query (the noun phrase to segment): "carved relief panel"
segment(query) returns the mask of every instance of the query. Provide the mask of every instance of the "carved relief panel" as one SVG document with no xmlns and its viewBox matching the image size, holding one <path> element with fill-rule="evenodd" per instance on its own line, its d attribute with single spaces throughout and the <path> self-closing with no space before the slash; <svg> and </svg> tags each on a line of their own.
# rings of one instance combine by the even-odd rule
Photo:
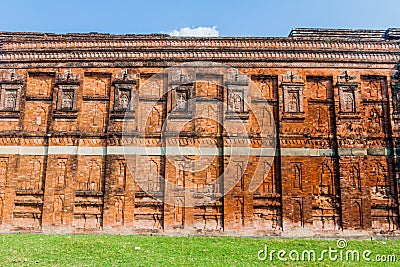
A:
<svg viewBox="0 0 400 267">
<path fill-rule="evenodd" d="M 185 217 L 184 219 L 185 214 L 184 203 L 184 197 L 178 197 L 175 199 L 174 208 L 174 227 L 177 228 L 182 228 L 184 227 L 184 223 Z"/>
<path fill-rule="evenodd" d="M 342 74 L 337 77 L 337 82 L 336 86 L 338 87 L 339 91 L 339 112 L 345 115 L 354 115 L 358 110 L 358 98 L 357 93 L 358 83 L 354 81 L 356 80 L 356 76 L 350 76 L 346 70 Z"/>
<path fill-rule="evenodd" d="M 8 173 L 8 166 L 9 158 L 7 157 L 0 157 L 0 187 L 2 187 L 6 185 L 8 181 L 7 175 Z"/>
<path fill-rule="evenodd" d="M 80 161 L 80 172 L 79 170 L 80 175 L 78 180 L 77 183 L 77 190 L 90 191 L 101 191 L 102 189 L 102 166 L 101 159 L 89 159 L 85 160 L 83 159 L 81 160 Z"/>
<path fill-rule="evenodd" d="M 295 75 L 291 72 L 286 73 L 288 74 L 282 76 L 282 80 L 281 85 L 283 92 L 282 96 L 283 106 L 283 111 L 286 117 L 291 118 L 304 118 L 303 103 L 303 99 L 304 83 L 301 76 Z"/>
<path fill-rule="evenodd" d="M 216 179 L 219 177 L 218 172 L 218 167 L 214 164 L 210 164 L 206 169 L 201 172 L 199 176 L 197 176 L 195 187 L 196 185 L 196 189 L 197 195 L 199 197 L 205 196 L 203 195 L 212 196 L 220 193 L 220 184 L 216 183 Z"/>
<path fill-rule="evenodd" d="M 58 74 L 56 81 L 56 93 L 57 95 L 56 106 L 53 113 L 53 118 L 60 119 L 76 119 L 78 114 L 77 96 L 80 83 L 79 78 L 81 77 L 77 74 L 72 74 L 71 70 L 67 70 L 62 74 Z"/>
<path fill-rule="evenodd" d="M 393 110 L 396 115 L 399 115 L 400 113 L 400 82 L 399 84 L 395 84 L 392 88 L 392 92 L 393 96 L 392 98 L 393 104 Z"/>
<path fill-rule="evenodd" d="M 333 95 L 332 77 L 307 76 L 307 96 L 312 100 L 317 100 L 321 101 L 331 99 Z"/>
<path fill-rule="evenodd" d="M 177 85 L 172 85 L 173 90 L 171 91 L 170 104 L 170 114 L 169 116 L 171 119 L 176 118 L 184 118 L 191 117 L 194 110 L 193 104 L 195 105 L 192 100 L 195 95 L 195 83 L 191 83 L 187 84 Z"/>
<path fill-rule="evenodd" d="M 48 121 L 47 114 L 48 105 L 41 104 L 37 104 L 38 102 L 34 101 L 36 102 L 27 102 L 26 105 L 25 110 L 26 108 L 26 114 L 29 114 L 29 116 L 24 116 L 25 121 L 24 122 L 24 127 L 26 131 L 33 132 L 45 132 L 46 130 Z"/>
<path fill-rule="evenodd" d="M 162 229 L 164 217 L 162 212 L 163 206 L 160 201 L 155 200 L 152 196 L 161 196 L 163 191 L 162 182 L 160 175 L 161 170 L 160 157 L 145 156 L 137 159 L 139 164 L 136 169 L 135 180 L 137 183 L 137 190 L 135 190 L 135 213 L 134 217 L 135 223 L 135 228 L 142 229 Z M 143 193 L 145 192 L 151 194 L 151 196 Z"/>
<path fill-rule="evenodd" d="M 258 76 L 253 76 L 251 77 L 253 81 L 261 91 L 266 100 L 276 100 L 277 98 L 277 77 L 271 76 L 265 76 L 262 75 Z"/>
<path fill-rule="evenodd" d="M 42 185 L 43 187 L 43 159 L 38 157 L 26 157 L 23 162 L 21 166 L 24 166 L 26 169 L 26 173 L 25 177 L 20 180 L 18 180 L 17 186 L 17 190 L 43 190 Z"/>
<path fill-rule="evenodd" d="M 83 92 L 84 98 L 97 97 L 108 97 L 108 89 L 110 85 L 110 75 L 108 74 L 96 73 L 85 73 L 84 81 L 83 86 Z"/>
<path fill-rule="evenodd" d="M 40 97 L 38 98 L 49 97 L 51 96 L 51 92 L 54 81 L 54 74 L 52 73 L 29 73 L 27 84 L 27 97 L 31 96 L 35 98 Z"/>
<path fill-rule="evenodd" d="M 363 204 L 361 199 L 351 199 L 349 212 L 351 215 L 352 222 L 350 227 L 353 228 L 358 229 L 362 229 L 363 227 Z"/>
<path fill-rule="evenodd" d="M 114 225 L 116 226 L 125 224 L 124 223 L 124 215 L 125 199 L 123 196 L 119 196 L 115 198 L 114 209 Z"/>
<path fill-rule="evenodd" d="M 382 163 L 377 160 L 370 162 L 372 168 L 370 169 L 371 177 L 374 177 L 371 181 L 371 193 L 374 197 L 382 199 L 387 199 L 389 196 L 391 189 L 390 191 L 390 186 L 387 179 L 387 171 L 385 167 Z"/>
<path fill-rule="evenodd" d="M 56 195 L 53 203 L 53 221 L 55 224 L 56 225 L 63 225 L 64 223 L 64 214 L 65 200 L 65 196 L 63 195 Z"/>
<path fill-rule="evenodd" d="M 330 106 L 326 105 L 318 104 L 311 104 L 313 105 L 309 105 L 309 114 L 307 118 L 306 119 L 311 129 L 311 133 L 314 135 L 319 136 L 327 136 L 328 134 L 332 134 L 331 121 L 331 113 Z"/>
<path fill-rule="evenodd" d="M 24 188 L 29 190 L 43 190 L 42 185 L 43 187 L 42 180 L 43 174 L 42 172 L 43 168 L 43 164 L 42 159 L 41 159 L 34 157 L 29 162 L 29 166 L 28 179 L 25 180 L 25 184 Z"/>
<path fill-rule="evenodd" d="M 354 113 L 357 111 L 356 92 L 356 87 L 352 86 L 342 86 L 339 88 L 340 102 L 340 112 L 345 113 Z"/>
<path fill-rule="evenodd" d="M 228 90 L 227 101 L 227 112 L 234 112 L 239 113 L 246 112 L 245 102 L 244 100 L 245 96 L 244 94 L 244 90 L 240 89 L 241 88 L 231 86 Z"/>
<path fill-rule="evenodd" d="M 336 230 L 340 228 L 340 218 L 339 216 L 340 212 L 338 200 L 336 197 L 336 190 L 335 186 L 338 184 L 335 182 L 334 161 L 331 159 L 325 159 L 322 163 L 318 170 L 318 179 L 314 180 L 313 191 L 314 196 L 312 201 L 313 205 L 312 213 L 313 217 L 313 228 L 317 230 Z"/>
<path fill-rule="evenodd" d="M 18 111 L 19 109 L 20 97 L 22 85 L 18 84 L 0 84 L 0 110 L 7 111 Z"/>
<path fill-rule="evenodd" d="M 304 227 L 305 223 L 304 216 L 304 207 L 303 198 L 292 198 L 292 219 L 293 227 Z"/>
<path fill-rule="evenodd" d="M 87 165 L 87 172 L 86 190 L 100 190 L 102 189 L 101 180 L 101 167 L 98 161 L 94 160 L 90 160 Z"/>
<path fill-rule="evenodd" d="M 24 83 L 24 75 L 17 74 L 15 69 L 10 69 L 10 70 L 2 72 L 0 83 L 0 117 L 19 119 L 19 114 L 22 91 L 22 87 Z M 3 123 L 3 127 L 5 126 Z"/>
<path fill-rule="evenodd" d="M 116 178 L 115 176 L 116 181 L 115 182 L 116 188 L 120 190 L 124 190 L 126 185 L 127 173 L 127 166 L 125 160 L 117 160 L 115 163 L 115 172 Z"/>
<path fill-rule="evenodd" d="M 358 162 L 356 162 L 349 165 L 349 180 L 351 188 L 359 192 L 361 192 L 361 182 L 360 167 Z"/>
<path fill-rule="evenodd" d="M 161 190 L 160 168 L 160 165 L 158 161 L 154 160 L 148 160 L 146 163 L 146 170 L 147 189 L 148 192 L 160 192 Z"/>
<path fill-rule="evenodd" d="M 365 117 L 366 117 L 365 124 L 365 128 L 369 134 L 374 135 L 383 133 L 384 125 L 384 118 L 382 113 L 382 109 L 380 106 L 376 105 L 377 106 L 372 106 L 364 108 L 366 112 Z"/>
<path fill-rule="evenodd" d="M 139 95 L 141 99 L 154 99 L 154 100 L 158 99 L 162 96 L 163 90 L 163 86 L 164 84 L 162 79 L 156 78 L 157 76 L 150 77 L 155 74 L 141 74 L 140 78 L 140 82 L 141 86 L 140 88 Z"/>
<path fill-rule="evenodd" d="M 247 105 L 249 90 L 250 90 L 248 82 L 246 76 L 242 75 L 239 75 L 239 73 L 234 73 L 231 75 L 227 75 L 225 83 L 225 87 L 226 89 L 224 93 L 226 100 L 226 106 L 225 119 L 233 119 L 235 120 L 240 119 L 245 120 L 249 118 L 249 115 Z"/>
<path fill-rule="evenodd" d="M 167 77 L 168 81 L 168 90 L 169 88 L 168 97 L 168 115 L 170 119 L 191 118 L 195 109 L 193 101 L 195 101 L 196 91 L 196 84 L 195 75 L 190 73 L 186 74 L 186 70 L 174 70 L 169 72 Z"/>
<path fill-rule="evenodd" d="M 123 70 L 120 75 L 116 75 L 114 82 L 113 80 L 114 90 L 114 98 L 113 109 L 111 115 L 111 119 L 133 119 L 135 112 L 135 105 L 137 90 L 136 91 L 137 85 L 137 79 L 136 74 L 128 74 L 127 70 Z M 146 87 L 146 85 L 142 87 Z"/>
<path fill-rule="evenodd" d="M 176 168 L 175 169 L 175 176 L 176 180 L 175 183 L 177 187 L 177 190 L 182 190 L 185 188 L 186 184 L 186 172 L 185 170 L 187 166 L 186 167 L 186 162 L 183 160 L 177 160 L 175 163 Z"/>
<path fill-rule="evenodd" d="M 76 111 L 76 97 L 78 86 L 79 85 L 61 85 L 61 83 L 58 87 L 57 109 L 59 111 L 67 112 L 70 111 Z"/>
<path fill-rule="evenodd" d="M 234 200 L 234 209 L 233 213 L 234 217 L 234 224 L 238 226 L 244 226 L 244 198 L 242 197 L 235 197 Z"/>
<path fill-rule="evenodd" d="M 345 145 L 343 144 L 349 145 L 353 144 L 356 142 L 361 142 L 348 137 L 358 137 L 362 135 L 363 131 L 363 127 L 358 118 L 354 118 L 356 119 L 350 119 L 345 121 L 341 121 L 341 123 L 337 125 L 338 133 L 340 133 L 340 137 L 341 136 L 346 138 L 339 140 L 339 144 Z"/>
<path fill-rule="evenodd" d="M 133 106 L 134 88 L 132 85 L 126 84 L 116 84 L 115 87 L 114 106 L 114 110 L 119 111 L 133 111 Z"/>
<path fill-rule="evenodd" d="M 316 189 L 317 189 L 315 193 L 319 194 L 320 195 L 334 195 L 335 193 L 335 187 L 334 189 L 335 184 L 334 177 L 334 173 L 332 167 L 329 162 L 330 161 L 326 161 L 322 163 L 321 172 L 319 176 L 319 182 Z"/>
<path fill-rule="evenodd" d="M 218 75 L 219 74 L 211 75 L 204 75 L 196 73 L 196 96 L 200 97 L 215 98 L 220 98 L 222 95 L 222 76 Z"/>
<path fill-rule="evenodd" d="M 146 119 L 145 126 L 145 130 L 146 134 L 152 134 L 161 132 L 162 126 L 162 107 L 158 105 L 158 106 L 153 107 L 150 112 Z"/>
<path fill-rule="evenodd" d="M 63 188 L 66 186 L 67 172 L 67 165 L 68 159 L 64 158 L 60 158 L 58 159 L 57 160 L 57 165 L 56 178 L 56 182 L 55 180 L 56 187 Z"/>
<path fill-rule="evenodd" d="M 276 179 L 275 170 L 271 164 L 267 161 L 265 161 L 260 163 L 262 168 L 263 183 L 261 185 L 258 190 L 258 193 L 260 193 L 260 195 L 266 195 L 274 193 L 278 192 L 277 191 Z"/>
<path fill-rule="evenodd" d="M 243 192 L 245 189 L 245 182 L 244 178 L 245 174 L 245 169 L 244 162 L 240 161 L 235 161 L 237 162 L 233 162 L 234 166 L 234 171 L 233 176 L 234 174 L 234 178 L 233 182 L 236 183 L 234 188 L 236 192 Z"/>
<path fill-rule="evenodd" d="M 374 101 L 378 101 L 383 99 L 384 96 L 385 98 L 387 94 L 386 85 L 386 79 L 385 77 L 377 76 L 362 76 L 361 79 L 361 87 L 364 99 Z"/>
<path fill-rule="evenodd" d="M 274 112 L 274 108 L 266 107 L 268 108 L 263 108 L 262 110 L 261 123 L 260 121 L 261 126 L 265 129 L 266 127 L 269 131 L 270 127 L 275 127 L 275 119 L 273 114 L 272 113 Z"/>
<path fill-rule="evenodd" d="M 216 179 L 219 177 L 218 172 L 218 167 L 213 164 L 211 164 L 207 169 L 205 178 L 204 183 L 205 181 L 205 192 L 208 194 L 219 194 L 220 192 L 220 186 L 217 182 L 216 184 Z"/>
<path fill-rule="evenodd" d="M 286 86 L 284 89 L 284 111 L 290 113 L 298 113 L 303 112 L 302 93 L 302 89 L 303 88 L 299 87 Z"/>
<path fill-rule="evenodd" d="M 104 131 L 105 123 L 106 109 L 107 107 L 105 103 L 101 102 L 94 101 L 86 102 L 83 106 L 81 124 L 81 129 L 85 131 L 92 132 L 102 132 Z"/>
<path fill-rule="evenodd" d="M 178 90 L 180 91 L 176 91 L 175 96 L 175 109 L 178 111 L 187 111 L 188 109 L 188 90 Z"/>
<path fill-rule="evenodd" d="M 292 175 L 292 185 L 294 189 L 302 190 L 303 176 L 302 164 L 300 163 L 292 163 L 291 165 L 292 167 L 292 171 L 291 169 Z"/>
</svg>

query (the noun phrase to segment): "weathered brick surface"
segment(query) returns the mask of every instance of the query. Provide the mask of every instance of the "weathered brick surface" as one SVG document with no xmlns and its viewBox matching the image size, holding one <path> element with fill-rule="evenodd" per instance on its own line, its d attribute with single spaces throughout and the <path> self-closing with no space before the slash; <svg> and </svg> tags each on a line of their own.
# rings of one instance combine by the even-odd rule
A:
<svg viewBox="0 0 400 267">
<path fill-rule="evenodd" d="M 246 235 L 328 235 L 332 234 L 399 233 L 399 152 L 400 88 L 396 68 L 400 46 L 394 37 L 389 38 L 379 31 L 366 32 L 362 38 L 357 31 L 351 33 L 335 32 L 336 39 L 318 39 L 314 32 L 297 29 L 287 38 L 174 38 L 161 35 L 145 36 L 111 36 L 98 34 L 76 35 L 48 35 L 0 34 L 1 51 L 0 72 L 0 222 L 0 232 L 113 233 L 219 234 Z M 275 125 L 277 138 L 277 155 L 273 160 L 252 156 L 247 160 L 236 159 L 233 163 L 228 155 L 212 156 L 208 167 L 198 172 L 185 171 L 176 167 L 191 163 L 197 156 L 167 157 L 163 155 L 130 156 L 128 165 L 125 157 L 118 153 L 106 153 L 126 142 L 160 148 L 163 123 L 174 108 L 181 95 L 169 93 L 153 107 L 152 101 L 161 97 L 167 89 L 168 76 L 162 80 L 144 84 L 153 75 L 176 63 L 196 60 L 213 60 L 237 68 L 259 87 L 272 110 L 257 110 L 261 114 L 272 112 L 273 116 L 262 115 L 261 125 Z M 182 134 L 175 142 L 186 147 L 215 143 L 220 149 L 229 141 L 217 121 L 225 111 L 206 99 L 196 104 L 199 111 L 198 118 L 184 125 L 170 123 L 168 131 L 173 132 L 181 126 Z M 190 92 L 204 99 L 221 98 L 229 105 L 229 96 L 222 87 L 199 80 Z M 191 189 L 196 194 L 196 203 L 188 207 L 184 192 L 177 190 L 167 203 L 163 203 L 165 188 L 160 176 L 178 186 Z M 260 127 L 251 113 L 241 121 L 247 133 L 252 132 L 251 141 L 254 147 L 261 147 L 256 134 Z M 225 170 L 230 163 L 235 167 L 227 174 L 239 182 L 228 192 L 224 181 L 209 187 Z M 248 186 L 256 172 L 264 179 L 261 186 L 252 193 Z M 134 134 L 125 141 L 121 135 L 124 124 Z M 328 32 L 320 32 L 322 38 L 329 36 Z"/>
</svg>

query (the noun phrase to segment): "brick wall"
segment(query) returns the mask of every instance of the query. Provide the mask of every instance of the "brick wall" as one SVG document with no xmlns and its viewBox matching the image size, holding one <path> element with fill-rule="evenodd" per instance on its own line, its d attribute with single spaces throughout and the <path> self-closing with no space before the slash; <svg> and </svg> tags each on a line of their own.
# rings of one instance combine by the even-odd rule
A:
<svg viewBox="0 0 400 267">
<path fill-rule="evenodd" d="M 229 155 L 211 156 L 209 167 L 195 173 L 176 167 L 189 164 L 197 157 L 192 155 L 184 158 L 161 155 L 129 155 L 129 164 L 120 149 L 124 142 L 160 147 L 162 126 L 177 100 L 176 96 L 169 93 L 162 97 L 167 88 L 167 77 L 162 81 L 144 82 L 166 67 L 122 66 L 72 66 L 68 67 L 26 66 L 21 63 L 14 71 L 2 66 L 0 131 L 0 232 L 115 233 L 227 234 L 242 235 L 325 235 L 349 233 L 398 233 L 399 219 L 399 173 L 396 152 L 398 146 L 399 90 L 391 67 L 348 66 L 344 63 L 340 67 L 324 66 L 317 68 L 311 66 L 239 67 L 239 71 L 249 77 L 260 89 L 271 110 L 261 112 L 271 112 L 272 117 L 262 116 L 261 124 L 274 125 L 277 139 L 277 153 L 274 159 L 252 156 L 245 160 L 236 159 L 233 163 Z M 196 104 L 201 112 L 217 120 L 195 119 L 181 127 L 182 134 L 176 141 L 178 146 L 195 147 L 208 142 L 222 149 L 229 141 L 216 121 L 226 112 L 208 100 L 214 98 L 225 99 L 223 88 L 198 81 L 192 85 L 194 95 L 206 99 Z M 172 183 L 193 190 L 196 200 L 188 206 L 187 196 L 179 190 L 172 196 L 165 196 L 166 186 L 160 176 Z M 212 187 L 208 186 L 224 172 L 228 164 L 233 164 L 232 171 L 225 174 L 234 177 L 239 182 L 228 191 L 223 179 Z M 249 118 L 241 119 L 247 132 L 259 127 L 250 114 Z M 262 184 L 254 191 L 248 190 L 253 175 L 260 175 Z M 122 137 L 123 127 L 134 133 L 127 139 Z M 251 135 L 251 142 L 257 147 L 257 135 Z M 158 98 L 163 99 L 152 106 L 152 101 Z M 6 102 L 14 107 L 4 109 Z M 148 117 L 142 114 L 149 109 Z"/>
</svg>

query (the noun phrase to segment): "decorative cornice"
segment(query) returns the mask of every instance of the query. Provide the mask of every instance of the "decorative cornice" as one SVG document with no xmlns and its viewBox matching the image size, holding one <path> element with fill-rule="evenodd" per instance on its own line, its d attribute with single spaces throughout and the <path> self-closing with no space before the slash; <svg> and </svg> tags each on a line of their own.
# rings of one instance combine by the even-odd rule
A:
<svg viewBox="0 0 400 267">
<path fill-rule="evenodd" d="M 400 59 L 400 53 L 370 53 L 356 52 L 352 53 L 340 52 L 303 52 L 286 50 L 286 51 L 225 51 L 213 51 L 202 50 L 198 51 L 145 51 L 141 52 L 113 51 L 106 52 L 104 51 L 70 52 L 36 53 L 32 52 L 20 53 L 4 53 L 0 54 L 0 62 L 4 63 L 9 62 L 30 62 L 73 61 L 77 62 L 94 61 L 141 61 L 145 60 L 154 61 L 164 60 L 185 61 L 235 61 L 239 60 L 256 61 L 312 61 L 349 62 L 391 63 L 396 64 Z"/>
<path fill-rule="evenodd" d="M 44 62 L 6 62 L 0 63 L 0 68 L 77 68 L 75 67 L 91 68 L 94 66 L 98 68 L 132 68 L 153 67 L 162 68 L 174 66 L 185 61 L 181 60 L 156 61 L 142 60 L 132 61 L 134 60 L 124 61 L 110 61 L 103 60 L 94 62 L 93 61 L 81 62 L 58 62 L 54 61 Z M 214 62 L 224 63 L 234 68 L 334 68 L 357 69 L 393 69 L 394 63 L 392 62 L 377 62 L 373 63 L 369 62 L 330 62 L 318 61 L 296 62 L 274 61 L 269 60 L 259 61 L 243 61 L 235 60 L 227 61 L 229 60 L 220 61 L 214 60 Z"/>
<path fill-rule="evenodd" d="M 0 83 L 5 84 L 3 83 L 12 84 L 23 84 L 23 79 L 24 79 L 23 75 L 17 74 L 16 75 L 15 69 L 10 69 L 3 72 L 0 79 Z"/>
<path fill-rule="evenodd" d="M 10 63 L 20 63 L 29 62 L 33 63 L 56 62 L 60 64 L 71 62 L 77 62 L 83 66 L 84 62 L 93 62 L 96 66 L 99 61 L 107 62 L 146 61 L 153 65 L 157 62 L 162 61 L 166 62 L 173 61 L 177 62 L 190 61 L 211 61 L 228 62 L 245 61 L 254 62 L 258 61 L 271 62 L 330 62 L 385 63 L 390 64 L 397 63 L 400 59 L 400 43 L 395 40 L 398 29 L 382 30 L 294 29 L 290 37 L 271 38 L 259 37 L 173 37 L 166 35 L 117 35 L 93 33 L 89 34 L 57 34 L 35 33 L 0 33 L 0 65 L 6 66 Z M 393 37 L 389 41 L 386 37 L 388 34 Z"/>
<path fill-rule="evenodd" d="M 358 50 L 371 51 L 395 51 L 400 49 L 400 44 L 395 42 L 371 41 L 347 40 L 299 40 L 285 37 L 281 38 L 259 38 L 255 37 L 239 38 L 178 38 L 170 37 L 161 39 L 157 38 L 137 39 L 118 40 L 118 38 L 112 39 L 101 39 L 103 38 L 92 39 L 88 36 L 87 40 L 73 40 L 59 38 L 62 40 L 49 40 L 43 39 L 28 41 L 4 41 L 2 48 L 3 51 L 12 51 L 16 52 L 29 51 L 55 51 L 63 50 L 67 51 L 72 50 L 107 50 L 153 48 L 160 50 L 164 48 L 195 48 L 218 48 L 238 50 L 243 49 L 282 49 L 305 50 L 337 50 L 341 51 L 345 50 L 350 51 Z"/>
</svg>

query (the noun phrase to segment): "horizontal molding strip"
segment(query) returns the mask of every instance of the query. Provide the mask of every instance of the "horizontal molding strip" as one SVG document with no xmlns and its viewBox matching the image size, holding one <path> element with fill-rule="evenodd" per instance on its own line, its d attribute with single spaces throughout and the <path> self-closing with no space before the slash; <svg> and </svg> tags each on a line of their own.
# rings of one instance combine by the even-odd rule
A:
<svg viewBox="0 0 400 267">
<path fill-rule="evenodd" d="M 106 60 L 157 60 L 161 59 L 166 60 L 171 60 L 182 59 L 186 61 L 195 60 L 197 61 L 202 60 L 212 61 L 213 60 L 231 60 L 235 59 L 246 60 L 281 60 L 296 59 L 296 61 L 307 60 L 341 61 L 352 62 L 391 62 L 395 63 L 400 60 L 399 53 L 388 53 L 336 52 L 332 52 L 324 51 L 320 52 L 314 51 L 307 52 L 286 50 L 287 51 L 235 51 L 237 52 L 229 51 L 216 52 L 206 51 L 182 51 L 178 52 L 174 51 L 136 52 L 113 51 L 107 52 L 100 51 L 60 52 L 52 52 L 36 53 L 32 52 L 14 53 L 4 53 L 0 54 L 0 61 L 23 61 L 36 62 L 56 60 L 60 61 L 63 60 L 84 61 L 93 60 L 97 61 L 101 59 Z"/>
<path fill-rule="evenodd" d="M 78 40 L 71 41 L 67 40 L 45 40 L 39 37 L 35 40 L 14 41 L 10 42 L 5 41 L 2 47 L 4 51 L 38 50 L 49 49 L 53 50 L 82 49 L 121 49 L 144 48 L 156 48 L 165 47 L 170 49 L 183 48 L 201 48 L 205 47 L 216 48 L 253 49 L 260 49 L 264 48 L 275 49 L 323 49 L 330 50 L 334 49 L 349 50 L 394 50 L 399 49 L 400 45 L 396 42 L 372 41 L 335 40 L 327 43 L 326 40 L 302 40 L 290 39 L 286 37 L 280 38 L 259 38 L 255 37 L 247 38 L 225 38 L 221 39 L 215 38 L 203 40 L 194 40 L 178 38 L 174 39 L 163 39 L 149 39 L 145 40 L 135 39 L 115 40 L 111 39 L 107 39 L 103 36 L 99 36 L 96 40 L 90 40 L 86 41 Z"/>
<path fill-rule="evenodd" d="M 0 146 L 0 155 L 35 155 L 39 156 L 52 155 L 71 155 L 94 156 L 119 155 L 147 155 L 151 156 L 174 155 L 216 156 L 220 155 L 233 156 L 263 156 L 272 157 L 276 155 L 276 150 L 272 148 L 230 147 L 220 148 L 215 148 L 179 147 L 151 147 L 125 146 L 91 147 L 69 146 Z M 280 156 L 318 157 L 323 156 L 331 157 L 335 156 L 335 149 L 292 148 L 280 148 Z M 387 148 L 338 148 L 339 156 L 391 156 L 391 150 Z M 397 151 L 396 155 L 400 156 L 400 151 Z"/>
<path fill-rule="evenodd" d="M 235 68 L 241 68 L 245 67 L 252 68 L 321 68 L 335 68 L 358 69 L 393 69 L 397 62 L 375 62 L 372 64 L 370 62 L 324 61 L 319 60 L 311 61 L 274 61 L 266 59 L 264 60 L 256 60 L 250 61 L 244 60 L 240 61 L 236 60 L 212 60 L 215 62 L 223 63 Z M 94 61 L 82 61 L 78 62 L 74 61 L 66 61 L 60 62 L 50 61 L 46 62 L 46 61 L 31 62 L 27 61 L 1 62 L 0 66 L 3 68 L 75 68 L 79 67 L 98 68 L 119 68 L 142 67 L 162 67 L 160 68 L 170 67 L 187 61 L 177 59 L 175 60 L 157 61 L 139 60 L 117 61 L 103 60 L 92 62 Z"/>
</svg>

